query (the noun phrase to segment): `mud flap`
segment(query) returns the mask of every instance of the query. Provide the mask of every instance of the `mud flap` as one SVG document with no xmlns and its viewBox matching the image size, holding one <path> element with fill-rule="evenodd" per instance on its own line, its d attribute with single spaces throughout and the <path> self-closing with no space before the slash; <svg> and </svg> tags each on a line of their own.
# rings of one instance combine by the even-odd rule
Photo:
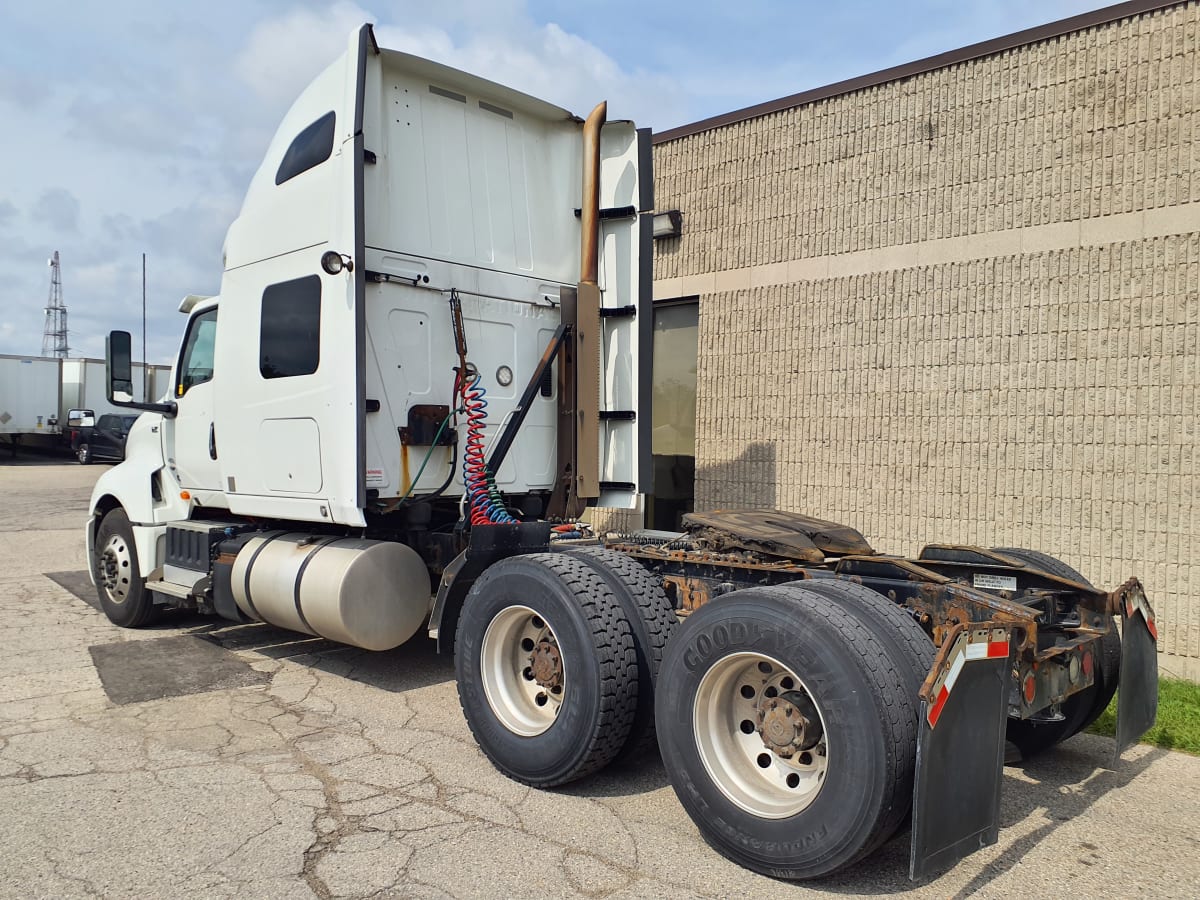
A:
<svg viewBox="0 0 1200 900">
<path fill-rule="evenodd" d="M 997 841 L 1008 691 L 1011 671 L 1009 631 L 990 626 L 969 630 L 959 625 L 946 640 L 921 691 L 923 701 L 918 740 L 914 792 L 910 878 L 916 879 L 945 868 L 972 853 Z"/>
<path fill-rule="evenodd" d="M 1133 581 L 1122 589 L 1123 596 L 1119 597 L 1122 620 L 1121 660 L 1116 727 L 1116 744 L 1113 762 L 1115 766 L 1126 749 L 1134 743 L 1154 725 L 1157 711 L 1158 691 L 1157 629 L 1154 614 L 1139 583 Z"/>
</svg>

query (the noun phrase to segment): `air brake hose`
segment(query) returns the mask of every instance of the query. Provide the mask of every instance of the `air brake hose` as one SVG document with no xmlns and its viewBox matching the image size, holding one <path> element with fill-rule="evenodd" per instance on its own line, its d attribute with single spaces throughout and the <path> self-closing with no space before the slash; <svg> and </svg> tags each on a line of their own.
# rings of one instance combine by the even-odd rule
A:
<svg viewBox="0 0 1200 900">
<path fill-rule="evenodd" d="M 463 456 L 464 485 L 468 498 L 470 521 L 472 525 L 510 524 L 518 522 L 505 508 L 493 478 L 487 467 L 484 450 L 487 401 L 485 388 L 481 384 L 481 377 L 477 371 L 458 374 L 462 403 L 467 422 Z"/>
</svg>

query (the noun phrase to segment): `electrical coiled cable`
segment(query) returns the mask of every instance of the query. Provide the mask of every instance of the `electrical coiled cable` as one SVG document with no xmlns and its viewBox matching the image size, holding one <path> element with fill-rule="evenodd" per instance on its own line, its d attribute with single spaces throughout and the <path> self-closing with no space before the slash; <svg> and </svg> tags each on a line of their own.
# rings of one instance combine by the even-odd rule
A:
<svg viewBox="0 0 1200 900">
<path fill-rule="evenodd" d="M 466 417 L 466 434 L 463 451 L 463 468 L 464 484 L 468 500 L 470 521 L 472 525 L 509 524 L 518 522 L 504 507 L 502 499 L 486 464 L 484 431 L 487 407 L 486 392 L 478 372 L 460 373 L 458 380 L 461 405 Z"/>
</svg>

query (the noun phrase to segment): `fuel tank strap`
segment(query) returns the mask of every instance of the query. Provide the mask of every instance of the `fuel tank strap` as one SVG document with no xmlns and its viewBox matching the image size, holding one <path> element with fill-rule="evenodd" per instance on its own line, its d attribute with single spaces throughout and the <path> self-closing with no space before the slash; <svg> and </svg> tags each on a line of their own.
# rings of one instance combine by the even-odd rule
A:
<svg viewBox="0 0 1200 900">
<path fill-rule="evenodd" d="M 250 585 L 251 575 L 255 561 L 268 544 L 281 537 L 286 533 L 281 531 L 266 537 L 255 549 L 247 563 L 245 571 L 243 587 L 245 600 L 255 618 L 261 621 L 266 621 L 258 611 L 251 596 Z"/>
<path fill-rule="evenodd" d="M 294 582 L 293 596 L 296 613 L 306 629 L 315 634 L 317 633 L 310 624 L 302 608 L 301 593 L 302 578 L 306 569 L 320 550 L 342 539 L 335 535 L 317 543 L 301 563 L 297 570 Z"/>
</svg>

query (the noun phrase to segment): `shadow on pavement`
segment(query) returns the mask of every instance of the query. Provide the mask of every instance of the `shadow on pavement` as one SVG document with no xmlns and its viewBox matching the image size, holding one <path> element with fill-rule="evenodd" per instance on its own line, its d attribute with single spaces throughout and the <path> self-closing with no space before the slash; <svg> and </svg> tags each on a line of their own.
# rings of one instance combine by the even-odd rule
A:
<svg viewBox="0 0 1200 900">
<path fill-rule="evenodd" d="M 1007 847 L 1000 857 L 988 863 L 953 897 L 967 897 L 979 891 L 1021 863 L 1026 856 L 1063 824 L 1085 814 L 1092 805 L 1111 791 L 1128 785 L 1166 752 L 1156 748 L 1134 760 L 1124 760 L 1118 770 L 1103 768 L 1111 758 L 1111 741 L 1094 737 L 1090 742 L 1069 741 L 1023 764 L 1022 769 L 1006 768 L 1003 785 L 1000 817 L 1001 843 L 1005 840 L 1004 830 L 1019 824 L 1041 810 L 1048 820 Z M 907 828 L 853 869 L 811 885 L 837 893 L 862 894 L 899 893 L 896 885 L 907 884 L 914 890 L 935 883 L 941 875 L 916 882 L 908 881 L 910 835 Z"/>
<path fill-rule="evenodd" d="M 634 796 L 657 790 L 671 785 L 657 750 L 653 750 L 627 759 L 619 759 L 600 772 L 576 782 L 553 789 L 558 793 L 590 799 Z"/>
<path fill-rule="evenodd" d="M 15 452 L 8 442 L 0 442 L 0 466 L 20 467 L 59 466 L 72 463 L 78 465 L 72 453 L 67 449 L 38 448 L 26 446 L 18 446 Z M 97 465 L 109 465 L 109 462 L 101 463 L 97 461 Z M 110 464 L 115 465 L 115 461 Z"/>
<path fill-rule="evenodd" d="M 435 642 L 427 638 L 422 631 L 400 647 L 388 651 L 374 652 L 339 644 L 325 639 L 288 631 L 263 624 L 239 624 L 186 611 L 168 610 L 152 625 L 139 629 L 140 632 L 182 632 L 208 641 L 226 650 L 250 652 L 275 660 L 289 659 L 325 672 L 393 692 L 399 692 L 453 680 L 453 660 L 437 655 Z M 93 608 L 100 609 L 95 590 L 86 571 L 46 573 L 48 578 Z"/>
</svg>

